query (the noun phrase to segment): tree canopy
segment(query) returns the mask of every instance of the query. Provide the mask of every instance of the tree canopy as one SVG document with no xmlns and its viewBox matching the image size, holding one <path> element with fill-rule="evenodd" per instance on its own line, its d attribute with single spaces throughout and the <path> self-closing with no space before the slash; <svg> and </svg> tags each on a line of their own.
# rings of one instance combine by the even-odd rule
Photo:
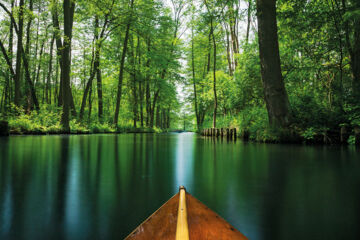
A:
<svg viewBox="0 0 360 240">
<path fill-rule="evenodd" d="M 191 122 L 195 131 L 210 127 L 238 127 L 241 134 L 250 133 L 253 139 L 264 140 L 275 138 L 274 132 L 284 129 L 306 138 L 312 138 L 318 133 L 337 131 L 344 127 L 351 129 L 360 125 L 360 3 L 355 0 L 327 0 L 323 1 L 277 0 L 171 0 L 167 1 L 155 0 L 51 0 L 47 1 L 31 0 L 8 0 L 0 2 L 0 105 L 1 117 L 9 120 L 14 132 L 34 131 L 57 132 L 80 131 L 90 129 L 97 131 L 115 129 L 155 128 L 159 129 L 182 128 L 184 122 Z"/>
</svg>

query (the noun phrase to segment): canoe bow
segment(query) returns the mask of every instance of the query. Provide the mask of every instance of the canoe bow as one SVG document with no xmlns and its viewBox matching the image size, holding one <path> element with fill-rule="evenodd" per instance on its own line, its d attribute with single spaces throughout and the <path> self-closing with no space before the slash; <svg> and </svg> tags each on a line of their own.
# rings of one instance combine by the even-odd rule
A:
<svg viewBox="0 0 360 240">
<path fill-rule="evenodd" d="M 247 238 L 222 218 L 186 191 L 184 187 L 180 187 L 179 192 L 171 198 L 131 233 L 124 240 L 148 240 L 152 239 L 161 240 L 193 240 L 197 239 L 212 240 L 246 240 Z"/>
</svg>

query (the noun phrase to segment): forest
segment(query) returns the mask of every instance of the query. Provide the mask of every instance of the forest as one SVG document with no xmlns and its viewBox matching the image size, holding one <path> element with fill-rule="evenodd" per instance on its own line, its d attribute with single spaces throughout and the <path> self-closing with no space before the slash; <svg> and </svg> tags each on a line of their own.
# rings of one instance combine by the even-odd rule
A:
<svg viewBox="0 0 360 240">
<path fill-rule="evenodd" d="M 182 128 L 199 132 L 205 128 L 233 127 L 238 129 L 239 136 L 262 142 L 360 143 L 360 2 L 355 0 L 161 0 L 0 0 L 0 118 L 2 125 L 7 125 L 11 134 L 127 132 L 168 131 Z"/>
</svg>

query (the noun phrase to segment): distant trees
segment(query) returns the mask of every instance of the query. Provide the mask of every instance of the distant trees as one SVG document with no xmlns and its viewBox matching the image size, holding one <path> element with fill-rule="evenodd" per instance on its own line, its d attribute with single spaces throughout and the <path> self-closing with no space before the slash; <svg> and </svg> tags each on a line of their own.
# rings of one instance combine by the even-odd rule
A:
<svg viewBox="0 0 360 240">
<path fill-rule="evenodd" d="M 190 11 L 191 19 L 189 26 L 191 34 L 186 53 L 188 63 L 187 68 L 188 100 L 193 103 L 194 119 L 198 129 L 205 127 L 213 127 L 215 117 L 219 126 L 237 126 L 250 132 L 261 139 L 272 138 L 270 133 L 272 128 L 295 128 L 301 133 L 308 128 L 317 129 L 313 132 L 324 132 L 324 129 L 337 129 L 341 126 L 356 126 L 360 124 L 360 109 L 358 105 L 358 65 L 359 19 L 359 1 L 343 1 L 339 0 L 321 1 L 231 0 L 229 1 L 192 1 L 197 7 L 197 11 Z M 216 97 L 212 86 L 216 78 Z M 214 54 L 214 46 L 213 39 L 216 39 L 216 54 Z M 217 105 L 217 114 L 213 110 L 213 105 Z M 217 27 L 212 31 L 211 23 Z M 240 5 L 248 7 L 243 9 Z"/>
<path fill-rule="evenodd" d="M 140 126 L 169 128 L 172 116 L 178 107 L 174 82 L 180 78 L 178 74 L 180 53 L 179 26 L 184 2 L 172 2 L 180 8 L 173 12 L 160 1 L 138 1 L 134 0 L 124 1 L 110 0 L 102 1 L 96 0 L 86 1 L 80 0 L 18 1 L 10 0 L 0 2 L 0 9 L 5 17 L 0 20 L 0 57 L 5 60 L 0 65 L 0 73 L 6 72 L 6 76 L 0 75 L 0 110 L 3 115 L 22 114 L 24 108 L 29 116 L 34 109 L 46 108 L 50 111 L 61 111 L 62 132 L 69 132 L 71 119 L 83 124 L 104 123 L 119 124 L 127 126 L 130 115 L 134 126 Z M 98 106 L 93 112 L 93 106 Z"/>
<path fill-rule="evenodd" d="M 46 111 L 61 116 L 61 125 L 64 132 L 70 132 L 70 126 L 93 127 L 110 124 L 114 127 L 149 127 L 168 128 L 179 119 L 180 107 L 177 90 L 184 87 L 186 101 L 192 103 L 194 124 L 198 130 L 210 127 L 239 127 L 260 138 L 271 138 L 272 127 L 295 128 L 303 134 L 309 127 L 315 127 L 319 132 L 344 126 L 360 126 L 360 109 L 358 105 L 360 97 L 360 40 L 359 1 L 353 0 L 306 1 L 264 0 L 182 0 L 178 1 L 108 0 L 44 0 L 5 0 L 0 2 L 0 10 L 3 14 L 0 23 L 0 100 L 1 115 L 12 118 L 24 114 L 33 118 Z"/>
</svg>

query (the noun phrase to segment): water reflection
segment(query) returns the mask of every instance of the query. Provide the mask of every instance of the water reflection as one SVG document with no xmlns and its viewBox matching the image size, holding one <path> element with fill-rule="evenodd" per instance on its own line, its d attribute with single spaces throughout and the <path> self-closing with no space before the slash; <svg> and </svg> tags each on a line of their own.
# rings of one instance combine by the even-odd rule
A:
<svg viewBox="0 0 360 240">
<path fill-rule="evenodd" d="M 125 236 L 178 190 L 178 185 L 185 185 L 191 193 L 217 212 L 251 239 L 359 239 L 360 235 L 360 170 L 359 153 L 353 149 L 338 147 L 316 147 L 251 144 L 200 138 L 192 134 L 130 134 L 126 135 L 61 136 L 36 136 L 0 138 L 0 239 L 121 239 Z"/>
<path fill-rule="evenodd" d="M 176 172 L 175 177 L 176 175 L 176 186 L 186 186 L 188 191 L 191 191 L 192 187 L 193 180 L 193 176 L 197 176 L 195 175 L 193 167 L 194 159 L 193 155 L 194 143 L 193 133 L 185 133 L 180 135 L 179 135 L 177 139 L 176 154 L 175 158 L 176 164 L 175 170 Z"/>
</svg>

